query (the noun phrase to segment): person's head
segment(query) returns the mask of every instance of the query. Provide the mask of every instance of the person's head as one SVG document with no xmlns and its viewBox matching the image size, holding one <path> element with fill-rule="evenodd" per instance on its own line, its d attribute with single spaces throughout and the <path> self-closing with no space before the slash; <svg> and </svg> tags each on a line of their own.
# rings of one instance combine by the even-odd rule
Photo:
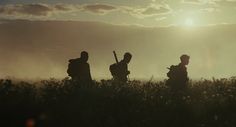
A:
<svg viewBox="0 0 236 127">
<path fill-rule="evenodd" d="M 123 61 L 124 59 L 125 63 L 129 63 L 132 57 L 131 53 L 127 52 L 124 54 L 124 56 Z"/>
<path fill-rule="evenodd" d="M 182 64 L 184 65 L 188 65 L 189 63 L 190 56 L 189 56 L 185 54 L 181 56 L 180 59 Z"/>
<path fill-rule="evenodd" d="M 82 50 L 81 55 L 80 57 L 82 61 L 87 62 L 88 60 L 88 56 L 89 58 L 88 53 L 89 52 L 83 51 Z"/>
</svg>

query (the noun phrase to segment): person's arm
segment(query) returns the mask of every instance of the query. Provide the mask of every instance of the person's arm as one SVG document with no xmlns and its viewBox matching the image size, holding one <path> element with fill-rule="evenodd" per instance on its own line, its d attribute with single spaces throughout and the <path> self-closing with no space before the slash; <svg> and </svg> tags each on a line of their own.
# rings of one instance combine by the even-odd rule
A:
<svg viewBox="0 0 236 127">
<path fill-rule="evenodd" d="M 128 65 L 127 64 L 125 65 L 126 75 L 129 75 L 130 73 L 130 71 L 128 69 Z"/>
<path fill-rule="evenodd" d="M 185 68 L 184 73 L 185 80 L 186 82 L 189 81 L 188 75 L 187 68 Z"/>
<path fill-rule="evenodd" d="M 87 64 L 88 72 L 88 77 L 87 75 L 88 79 L 88 80 L 92 81 L 91 73 L 90 72 L 90 68 L 89 64 Z"/>
<path fill-rule="evenodd" d="M 187 73 L 186 76 L 186 80 L 189 81 L 188 73 L 186 72 Z"/>
</svg>

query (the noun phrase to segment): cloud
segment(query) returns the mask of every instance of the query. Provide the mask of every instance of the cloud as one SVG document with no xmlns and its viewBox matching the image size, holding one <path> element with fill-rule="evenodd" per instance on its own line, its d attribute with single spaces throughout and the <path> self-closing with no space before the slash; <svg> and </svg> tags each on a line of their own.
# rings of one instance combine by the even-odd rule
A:
<svg viewBox="0 0 236 127">
<path fill-rule="evenodd" d="M 73 5 L 71 4 L 45 4 L 37 3 L 35 4 L 14 4 L 0 5 L 0 18 L 3 19 L 23 19 L 38 20 L 53 19 L 53 14 L 58 14 L 67 13 L 78 12 L 82 10 L 78 4 Z"/>
<path fill-rule="evenodd" d="M 126 7 L 122 7 L 122 10 L 127 13 L 128 13 L 133 16 L 138 18 L 153 17 L 151 16 L 163 15 L 168 14 L 172 11 L 170 7 L 168 5 L 164 5 L 160 4 L 160 5 L 151 4 L 151 5 L 146 7 L 140 8 Z"/>
<path fill-rule="evenodd" d="M 185 4 L 189 4 L 202 5 L 209 5 L 216 6 L 217 4 L 215 3 L 223 0 L 182 0 L 181 3 Z"/>
<path fill-rule="evenodd" d="M 17 14 L 27 15 L 44 16 L 48 15 L 50 13 L 48 12 L 54 11 L 52 10 L 54 9 L 49 6 L 45 4 L 17 4 L 15 5 L 8 5 L 0 6 L 0 14 L 9 15 L 19 15 Z"/>
<path fill-rule="evenodd" d="M 35 17 L 41 16 L 45 16 L 45 17 L 53 13 L 60 13 L 62 12 L 66 13 L 70 12 L 75 11 L 75 12 L 86 11 L 98 14 L 105 14 L 109 12 L 117 9 L 117 7 L 115 6 L 110 5 L 106 4 L 90 4 L 82 5 L 74 4 L 76 5 L 68 4 L 53 4 L 55 5 L 43 4 L 38 3 L 36 4 L 16 4 L 0 5 L 0 15 L 11 16 L 18 16 L 16 17 L 23 16 L 37 16 Z"/>
<path fill-rule="evenodd" d="M 201 10 L 199 11 L 204 13 L 205 12 L 209 13 L 214 12 L 220 12 L 220 10 L 216 8 L 205 8 L 203 9 L 199 9 Z"/>
<path fill-rule="evenodd" d="M 233 7 L 235 7 L 236 5 L 236 0 L 215 0 L 215 3 L 220 6 Z"/>
<path fill-rule="evenodd" d="M 103 15 L 109 13 L 113 11 L 119 11 L 119 12 L 132 15 L 133 17 L 140 18 L 150 17 L 154 16 L 167 14 L 171 12 L 171 11 L 170 7 L 166 4 L 151 4 L 147 6 L 141 7 L 126 6 L 122 6 L 106 4 L 97 4 L 99 3 L 93 4 L 81 4 L 83 5 L 75 4 L 46 4 L 36 3 L 38 4 L 16 4 L 0 5 L 0 15 L 3 16 L 7 17 L 11 16 L 14 19 L 19 19 L 23 18 L 24 19 L 33 18 L 37 19 L 39 18 L 50 19 L 51 14 L 63 13 L 80 12 L 89 12 L 94 14 Z"/>
<path fill-rule="evenodd" d="M 106 4 L 86 4 L 88 5 L 83 5 L 82 10 L 98 14 L 105 14 L 112 11 L 116 10 L 117 8 L 118 7 Z"/>
<path fill-rule="evenodd" d="M 18 18 L 24 17 L 26 16 L 30 16 L 32 19 L 32 16 L 37 17 L 46 17 L 53 13 L 57 13 L 68 12 L 80 10 L 78 9 L 78 5 L 62 4 L 57 4 L 53 5 L 37 3 L 38 4 L 16 4 L 0 5 L 0 15 L 7 16 L 12 16 Z"/>
<path fill-rule="evenodd" d="M 202 0 L 182 0 L 182 3 L 189 3 L 194 4 L 198 4 L 202 2 Z"/>
<path fill-rule="evenodd" d="M 161 18 L 157 18 L 154 20 L 159 21 L 164 20 L 168 17 L 159 17 Z"/>
<path fill-rule="evenodd" d="M 143 12 L 140 12 L 144 15 L 156 15 L 165 13 L 169 12 L 169 9 L 164 7 L 150 7 L 146 8 Z"/>
<path fill-rule="evenodd" d="M 232 8 L 236 7 L 236 0 L 182 0 L 181 3 L 185 5 L 183 7 L 191 9 L 189 10 L 194 10 L 192 9 L 197 8 L 198 10 L 198 12 L 204 13 L 221 12 L 225 13 L 230 10 L 231 11 L 233 11 Z"/>
<path fill-rule="evenodd" d="M 231 3 L 231 5 L 235 3 L 236 5 L 236 0 L 182 0 L 182 3 L 187 4 L 202 4 L 200 5 L 205 4 L 206 4 L 217 5 L 215 6 L 220 5 L 230 5 Z"/>
<path fill-rule="evenodd" d="M 77 5 L 61 4 L 57 4 L 55 5 L 54 6 L 54 10 L 63 11 L 68 11 L 75 10 L 77 7 Z"/>
<path fill-rule="evenodd" d="M 36 3 L 38 4 L 16 4 L 0 5 L 0 14 L 1 18 L 4 18 L 9 19 L 7 18 L 14 19 L 29 19 L 48 18 L 51 14 L 60 13 L 72 12 L 73 11 L 79 10 L 77 6 L 79 5 L 61 4 L 53 4 L 55 5 Z"/>
</svg>

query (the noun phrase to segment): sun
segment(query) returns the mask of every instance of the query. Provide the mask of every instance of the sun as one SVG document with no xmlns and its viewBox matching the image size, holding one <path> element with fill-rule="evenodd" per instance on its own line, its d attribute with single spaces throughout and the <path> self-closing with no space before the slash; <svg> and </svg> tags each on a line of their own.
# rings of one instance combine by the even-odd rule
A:
<svg viewBox="0 0 236 127">
<path fill-rule="evenodd" d="M 185 25 L 188 26 L 194 26 L 194 22 L 193 19 L 189 18 L 188 17 L 185 21 Z"/>
</svg>

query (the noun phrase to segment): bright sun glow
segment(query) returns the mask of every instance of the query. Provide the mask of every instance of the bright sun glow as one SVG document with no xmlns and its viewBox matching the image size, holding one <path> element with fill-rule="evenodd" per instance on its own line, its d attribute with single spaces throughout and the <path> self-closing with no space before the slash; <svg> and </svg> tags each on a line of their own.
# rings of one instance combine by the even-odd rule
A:
<svg viewBox="0 0 236 127">
<path fill-rule="evenodd" d="M 194 24 L 194 23 L 193 19 L 188 18 L 188 19 L 185 20 L 185 25 L 188 26 L 193 26 Z"/>
</svg>

